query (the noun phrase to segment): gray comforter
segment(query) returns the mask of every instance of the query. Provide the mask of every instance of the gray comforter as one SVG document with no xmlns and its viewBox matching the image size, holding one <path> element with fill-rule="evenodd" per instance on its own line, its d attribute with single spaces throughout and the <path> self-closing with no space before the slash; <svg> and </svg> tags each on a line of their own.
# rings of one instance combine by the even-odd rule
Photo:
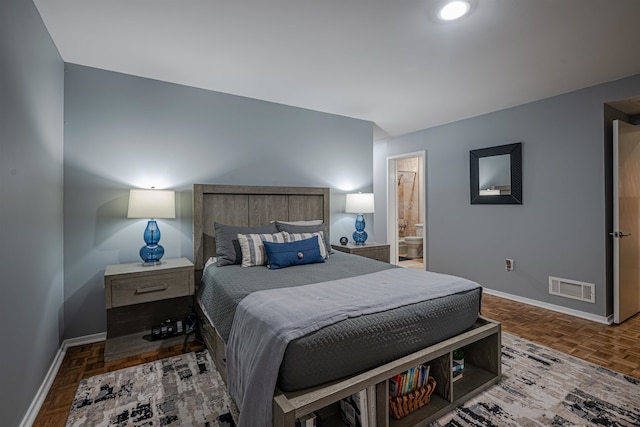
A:
<svg viewBox="0 0 640 427">
<path fill-rule="evenodd" d="M 228 340 L 236 307 L 242 299 L 252 292 L 260 290 L 291 287 L 352 277 L 398 267 L 362 257 L 336 252 L 324 263 L 304 265 L 277 270 L 270 270 L 265 267 L 252 267 L 248 268 L 237 265 L 229 265 L 222 267 L 211 267 L 205 271 L 203 279 L 204 285 L 199 287 L 198 296 L 204 305 L 212 323 L 225 342 Z"/>
</svg>

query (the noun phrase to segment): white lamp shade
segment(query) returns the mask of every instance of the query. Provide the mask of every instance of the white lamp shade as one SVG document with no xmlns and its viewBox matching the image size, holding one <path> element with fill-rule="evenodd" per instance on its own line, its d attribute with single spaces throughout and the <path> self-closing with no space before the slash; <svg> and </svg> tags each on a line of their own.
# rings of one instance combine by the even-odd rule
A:
<svg viewBox="0 0 640 427">
<path fill-rule="evenodd" d="M 149 219 L 162 218 L 175 218 L 175 192 L 171 190 L 154 190 L 130 189 L 127 218 L 145 218 Z"/>
<path fill-rule="evenodd" d="M 350 193 L 346 195 L 346 205 L 345 212 L 350 213 L 362 213 L 362 214 L 374 212 L 374 193 Z"/>
</svg>

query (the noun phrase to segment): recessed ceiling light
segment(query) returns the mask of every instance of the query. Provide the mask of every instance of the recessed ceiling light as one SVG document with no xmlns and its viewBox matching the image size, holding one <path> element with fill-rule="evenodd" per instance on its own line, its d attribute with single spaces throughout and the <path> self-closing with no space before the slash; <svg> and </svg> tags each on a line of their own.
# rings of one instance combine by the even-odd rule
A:
<svg viewBox="0 0 640 427">
<path fill-rule="evenodd" d="M 449 21 L 458 19 L 462 17 L 469 12 L 470 8 L 470 4 L 468 1 L 460 0 L 451 1 L 444 5 L 440 10 L 438 14 L 438 18 L 442 20 Z"/>
</svg>

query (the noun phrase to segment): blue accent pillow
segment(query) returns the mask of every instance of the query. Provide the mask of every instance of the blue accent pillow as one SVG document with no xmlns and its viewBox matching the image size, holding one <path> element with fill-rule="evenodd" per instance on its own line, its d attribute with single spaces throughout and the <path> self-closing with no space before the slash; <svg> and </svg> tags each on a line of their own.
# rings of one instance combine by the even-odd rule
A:
<svg viewBox="0 0 640 427">
<path fill-rule="evenodd" d="M 266 254 L 268 259 L 267 264 L 268 268 L 272 270 L 289 267 L 290 266 L 314 263 L 324 263 L 325 261 L 320 252 L 318 239 L 318 235 L 311 238 L 288 243 L 263 242 Z"/>
</svg>

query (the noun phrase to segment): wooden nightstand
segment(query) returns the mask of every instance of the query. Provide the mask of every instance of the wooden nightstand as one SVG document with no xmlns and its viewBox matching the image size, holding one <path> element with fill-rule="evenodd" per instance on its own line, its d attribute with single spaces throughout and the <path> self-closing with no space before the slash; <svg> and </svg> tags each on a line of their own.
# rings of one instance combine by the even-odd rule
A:
<svg viewBox="0 0 640 427">
<path fill-rule="evenodd" d="M 187 258 L 163 260 L 158 266 L 145 267 L 140 263 L 120 264 L 107 266 L 104 273 L 105 295 L 105 306 L 107 310 L 107 338 L 105 346 L 105 361 L 114 360 L 120 358 L 182 343 L 184 339 L 184 334 L 162 340 L 151 341 L 151 327 L 167 320 L 183 320 L 189 314 L 194 292 L 194 266 Z"/>
<path fill-rule="evenodd" d="M 332 249 L 342 252 L 353 254 L 389 263 L 390 261 L 390 248 L 389 244 L 384 244 L 371 242 L 367 242 L 363 245 L 356 245 L 352 243 L 348 243 L 347 245 L 335 244 L 331 245 Z"/>
</svg>

